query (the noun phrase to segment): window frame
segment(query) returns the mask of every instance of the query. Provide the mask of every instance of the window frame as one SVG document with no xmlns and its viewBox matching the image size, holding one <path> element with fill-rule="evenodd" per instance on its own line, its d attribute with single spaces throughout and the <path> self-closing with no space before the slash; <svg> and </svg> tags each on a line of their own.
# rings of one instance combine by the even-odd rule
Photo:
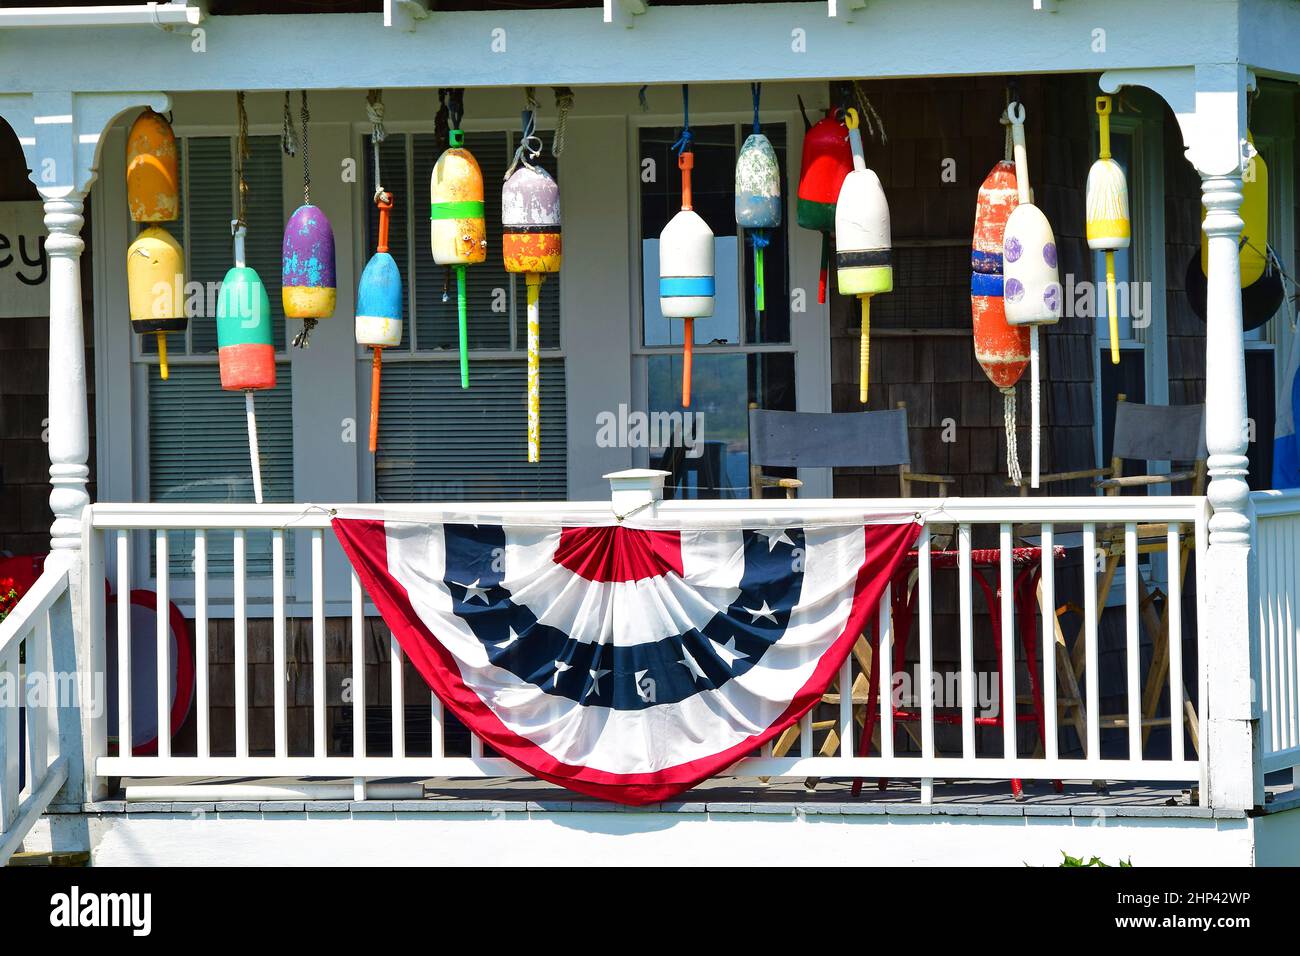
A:
<svg viewBox="0 0 1300 956">
<path fill-rule="evenodd" d="M 791 311 L 789 343 L 745 343 L 746 325 L 743 313 L 739 321 L 739 343 L 722 345 L 695 343 L 695 357 L 714 355 L 781 353 L 794 355 L 796 410 L 830 412 L 830 296 L 825 304 L 816 303 L 816 276 L 820 266 L 820 235 L 796 225 L 797 161 L 802 154 L 804 129 L 799 110 L 764 110 L 761 117 L 764 126 L 784 124 L 786 132 L 786 180 L 782 184 L 787 237 L 789 295 L 800 289 L 804 290 L 804 312 Z M 641 156 L 640 140 L 642 128 L 680 126 L 681 112 L 655 111 L 630 116 L 627 126 L 629 219 L 628 228 L 630 275 L 636 293 L 629 296 L 632 372 L 632 399 L 636 410 L 647 411 L 649 404 L 648 362 L 651 357 L 680 353 L 680 346 L 648 346 L 644 344 L 644 293 L 640 281 L 642 273 Z M 735 131 L 735 147 L 737 154 L 752 123 L 752 110 L 698 112 L 691 111 L 692 127 L 731 125 Z M 804 484 L 801 493 L 808 497 L 830 497 L 832 493 L 832 470 L 828 468 L 800 468 L 797 475 Z M 744 310 L 746 301 L 743 231 L 732 220 L 739 249 L 736 283 L 739 305 Z M 649 467 L 649 448 L 636 448 L 632 455 L 634 467 Z M 729 235 L 718 231 L 716 223 L 710 223 L 717 235 Z"/>
</svg>

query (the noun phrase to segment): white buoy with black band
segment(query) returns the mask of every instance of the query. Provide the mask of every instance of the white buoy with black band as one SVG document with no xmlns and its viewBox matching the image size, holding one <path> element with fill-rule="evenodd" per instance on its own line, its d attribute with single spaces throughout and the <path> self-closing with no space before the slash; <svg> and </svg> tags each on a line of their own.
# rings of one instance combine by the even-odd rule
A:
<svg viewBox="0 0 1300 956">
<path fill-rule="evenodd" d="M 866 166 L 857 112 L 850 107 L 846 115 L 854 168 L 843 181 L 836 204 L 835 221 L 837 287 L 841 295 L 857 295 L 861 304 L 860 363 L 860 403 L 866 404 L 868 396 L 869 341 L 870 321 L 869 303 L 872 295 L 893 291 L 890 214 L 883 188 L 877 174 Z"/>
</svg>

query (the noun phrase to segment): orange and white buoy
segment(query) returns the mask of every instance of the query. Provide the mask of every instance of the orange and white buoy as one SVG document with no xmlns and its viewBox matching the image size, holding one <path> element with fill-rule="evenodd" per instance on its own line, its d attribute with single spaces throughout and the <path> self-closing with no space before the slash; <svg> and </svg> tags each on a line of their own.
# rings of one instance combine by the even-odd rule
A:
<svg viewBox="0 0 1300 956">
<path fill-rule="evenodd" d="M 993 167 L 983 181 L 978 192 L 972 247 L 971 301 L 973 342 L 977 362 L 991 382 L 1004 396 L 1004 422 L 1006 430 L 1008 475 L 1016 485 L 1021 479 L 1016 438 L 1016 404 L 1015 387 L 1027 367 L 1030 357 L 1028 328 L 1009 326 L 1005 315 L 1003 245 L 1007 220 L 1019 201 L 1015 166 L 1009 156 Z"/>
</svg>

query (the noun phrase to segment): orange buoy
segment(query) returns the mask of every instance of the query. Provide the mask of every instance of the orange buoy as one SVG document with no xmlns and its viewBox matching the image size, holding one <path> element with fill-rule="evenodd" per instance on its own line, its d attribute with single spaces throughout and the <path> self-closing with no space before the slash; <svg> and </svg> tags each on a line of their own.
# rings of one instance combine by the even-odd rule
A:
<svg viewBox="0 0 1300 956">
<path fill-rule="evenodd" d="M 1008 448 L 1008 473 L 1014 482 L 1019 483 L 1020 473 L 1015 437 L 1015 387 L 1030 361 L 1030 333 L 1028 327 L 1007 324 L 1003 294 L 1003 243 L 1007 220 L 1019 201 L 1015 165 L 1010 159 L 997 162 L 979 188 L 972 246 L 972 271 L 971 294 L 973 340 L 976 358 L 987 377 L 1004 395 Z"/>
<path fill-rule="evenodd" d="M 178 155 L 176 137 L 167 118 L 147 107 L 133 123 L 127 138 L 127 196 L 129 213 L 133 221 L 153 223 L 176 220 L 179 214 Z"/>
</svg>

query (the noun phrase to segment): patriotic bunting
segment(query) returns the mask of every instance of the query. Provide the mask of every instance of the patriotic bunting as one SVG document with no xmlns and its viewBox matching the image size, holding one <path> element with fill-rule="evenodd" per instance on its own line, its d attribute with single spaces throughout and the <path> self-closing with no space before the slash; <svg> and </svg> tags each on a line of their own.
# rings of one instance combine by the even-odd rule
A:
<svg viewBox="0 0 1300 956">
<path fill-rule="evenodd" d="M 665 530 L 651 526 L 554 526 L 439 523 L 336 517 L 332 524 L 364 586 L 407 656 L 447 708 L 488 746 L 536 776 L 589 795 L 628 804 L 644 804 L 674 797 L 772 740 L 817 703 L 877 608 L 884 587 L 916 539 L 921 527 L 910 513 L 863 525 Z"/>
</svg>

